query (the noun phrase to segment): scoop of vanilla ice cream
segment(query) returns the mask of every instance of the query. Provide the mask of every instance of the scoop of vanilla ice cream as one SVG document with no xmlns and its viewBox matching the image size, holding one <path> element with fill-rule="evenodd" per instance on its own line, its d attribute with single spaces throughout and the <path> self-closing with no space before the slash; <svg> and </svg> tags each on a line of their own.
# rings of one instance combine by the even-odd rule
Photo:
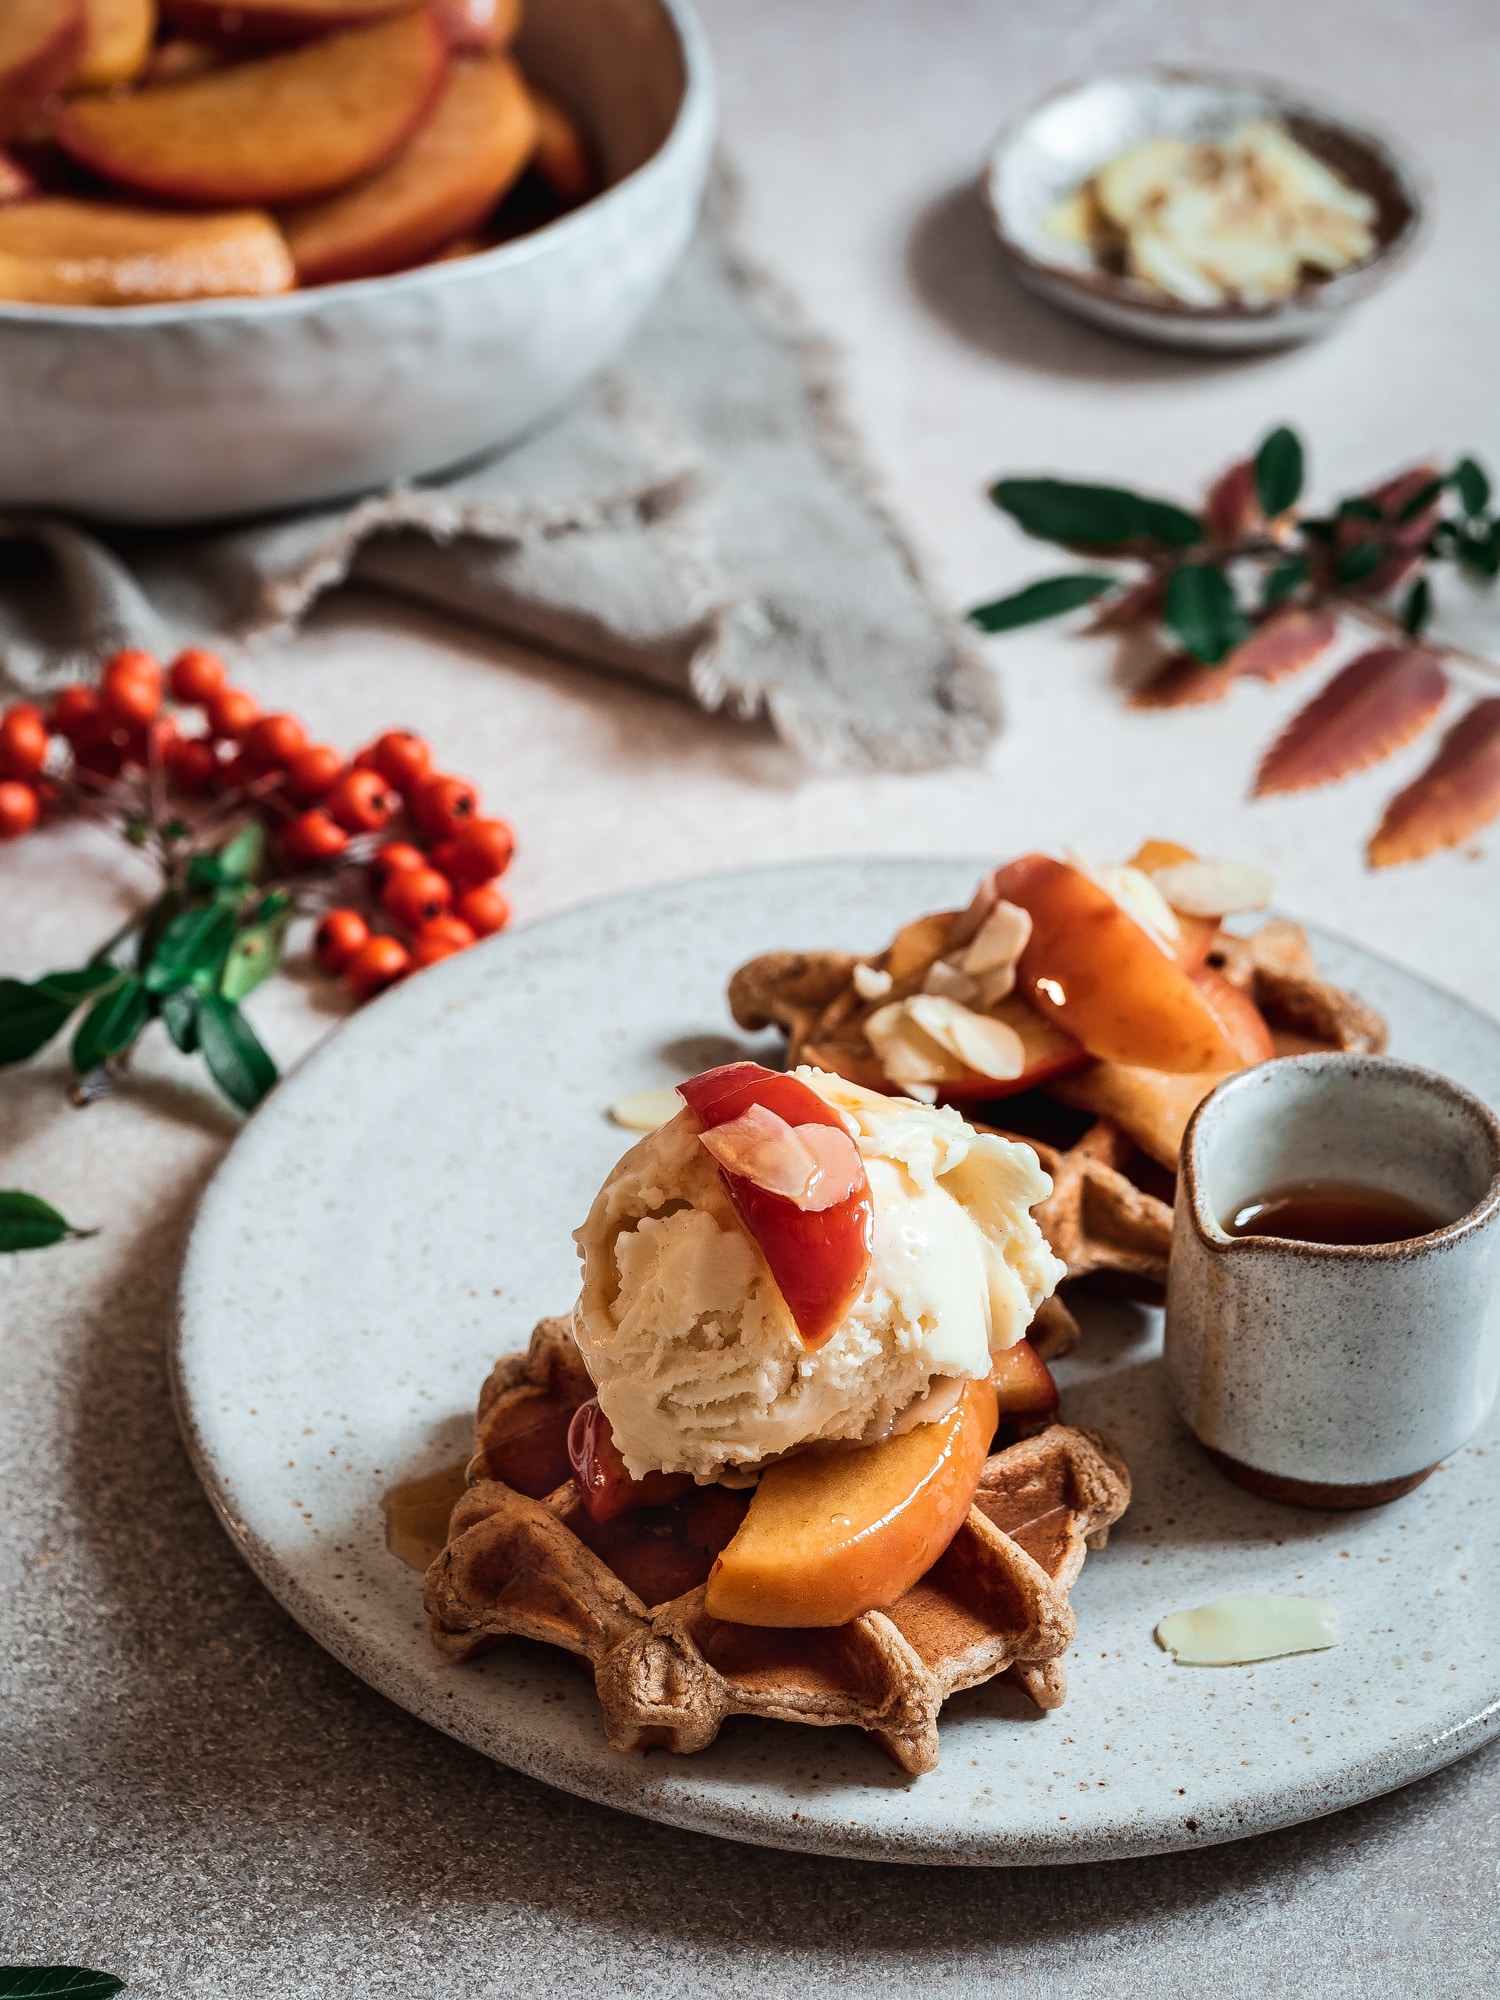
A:
<svg viewBox="0 0 1500 2000">
<path fill-rule="evenodd" d="M 816 1440 L 873 1440 L 886 1434 L 942 1378 L 983 1378 L 994 1352 L 1022 1338 L 1037 1306 L 1065 1274 L 1029 1212 L 1052 1185 L 1029 1146 L 975 1132 L 956 1111 L 880 1095 L 814 1069 L 795 1073 L 842 1115 L 862 1154 L 874 1204 L 872 1257 L 863 1292 L 834 1333 L 814 1351 L 807 1350 L 759 1249 L 739 1221 L 691 1110 L 684 1110 L 629 1151 L 610 1175 L 576 1237 L 584 1267 L 574 1332 L 626 1465 L 636 1478 L 653 1469 L 688 1472 L 707 1482 Z"/>
</svg>

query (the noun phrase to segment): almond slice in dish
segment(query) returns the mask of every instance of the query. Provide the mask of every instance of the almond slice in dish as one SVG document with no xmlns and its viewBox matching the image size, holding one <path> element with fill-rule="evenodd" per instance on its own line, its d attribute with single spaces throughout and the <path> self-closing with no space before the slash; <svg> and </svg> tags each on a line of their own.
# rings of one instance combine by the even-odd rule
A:
<svg viewBox="0 0 1500 2000">
<path fill-rule="evenodd" d="M 883 998 L 890 993 L 893 982 L 890 972 L 862 962 L 855 965 L 852 974 L 852 982 L 859 997 L 867 1001 Z"/>
<path fill-rule="evenodd" d="M 610 1106 L 609 1117 L 618 1125 L 630 1130 L 653 1131 L 665 1124 L 683 1108 L 683 1102 L 675 1087 L 662 1086 L 629 1093 L 619 1098 Z"/>
<path fill-rule="evenodd" d="M 865 1034 L 888 1080 L 911 1093 L 927 1095 L 937 1083 L 953 1080 L 964 1068 L 914 1022 L 905 1002 L 894 1002 L 878 1011 L 865 1022 Z"/>
<path fill-rule="evenodd" d="M 1177 862 L 1152 872 L 1150 880 L 1172 909 L 1184 916 L 1211 918 L 1264 908 L 1273 894 L 1274 880 L 1270 874 L 1252 864 L 1204 859 Z"/>
<path fill-rule="evenodd" d="M 922 993 L 951 999 L 966 1006 L 978 997 L 979 981 L 948 959 L 938 959 L 927 969 L 922 984 Z"/>
</svg>

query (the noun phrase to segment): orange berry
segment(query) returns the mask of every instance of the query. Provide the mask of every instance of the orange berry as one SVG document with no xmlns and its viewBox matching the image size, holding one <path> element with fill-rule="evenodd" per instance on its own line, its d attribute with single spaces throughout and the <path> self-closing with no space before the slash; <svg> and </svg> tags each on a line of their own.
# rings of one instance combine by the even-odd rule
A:
<svg viewBox="0 0 1500 2000">
<path fill-rule="evenodd" d="M 190 794 L 202 794 L 212 790 L 219 773 L 219 760 L 211 742 L 201 737 L 177 737 L 168 744 L 165 755 L 166 766 L 170 781 L 179 789 Z"/>
<path fill-rule="evenodd" d="M 514 836 L 508 824 L 500 819 L 475 819 L 451 838 L 438 844 L 432 852 L 432 862 L 460 888 L 475 886 L 491 881 L 506 871 L 514 852 Z"/>
<path fill-rule="evenodd" d="M 218 773 L 220 783 L 227 789 L 232 790 L 245 788 L 254 782 L 256 776 L 242 750 L 237 750 L 230 756 L 219 762 Z"/>
<path fill-rule="evenodd" d="M 455 835 L 478 815 L 478 799 L 474 787 L 465 781 L 453 777 L 435 776 L 427 779 L 417 787 L 412 803 L 415 818 L 424 831 L 437 839 Z"/>
<path fill-rule="evenodd" d="M 370 865 L 370 879 L 377 894 L 382 893 L 393 876 L 403 870 L 428 867 L 427 857 L 421 849 L 408 842 L 395 841 L 383 844 L 376 852 Z"/>
<path fill-rule="evenodd" d="M 343 971 L 372 934 L 365 919 L 357 910 L 341 907 L 330 910 L 319 925 L 315 936 L 315 950 L 318 963 L 327 972 L 337 974 Z"/>
<path fill-rule="evenodd" d="M 451 904 L 452 891 L 447 879 L 435 870 L 425 865 L 398 871 L 388 879 L 381 893 L 384 906 L 399 922 L 414 930 L 424 923 L 444 914 Z"/>
<path fill-rule="evenodd" d="M 210 732 L 217 737 L 237 740 L 243 737 L 260 717 L 260 706 L 247 691 L 234 687 L 225 687 L 212 696 L 204 705 Z"/>
<path fill-rule="evenodd" d="M 454 916 L 441 916 L 422 923 L 414 933 L 412 950 L 413 969 L 417 969 L 468 948 L 476 941 L 476 935 L 469 925 Z"/>
<path fill-rule="evenodd" d="M 49 714 L 51 728 L 72 742 L 96 729 L 100 721 L 99 699 L 94 689 L 76 682 L 63 688 L 53 699 Z"/>
<path fill-rule="evenodd" d="M 338 750 L 326 745 L 313 745 L 304 748 L 291 758 L 286 768 L 286 789 L 298 803 L 311 804 L 321 799 L 345 769 L 344 760 Z"/>
<path fill-rule="evenodd" d="M 378 768 L 376 758 L 376 744 L 369 744 L 360 749 L 351 760 L 352 767 L 356 769 L 365 769 L 374 770 Z"/>
<path fill-rule="evenodd" d="M 40 708 L 31 703 L 19 702 L 6 709 L 0 719 L 0 777 L 19 779 L 29 778 L 41 770 L 46 758 L 49 738 L 45 719 Z"/>
<path fill-rule="evenodd" d="M 40 815 L 40 808 L 36 793 L 31 786 L 15 780 L 0 781 L 0 839 L 14 839 L 26 834 L 35 826 Z"/>
<path fill-rule="evenodd" d="M 41 776 L 32 781 L 32 788 L 36 795 L 41 817 L 45 819 L 54 815 L 62 808 L 63 796 L 61 789 L 55 781 L 45 776 Z"/>
<path fill-rule="evenodd" d="M 376 832 L 389 821 L 400 801 L 377 770 L 354 769 L 341 776 L 326 794 L 325 807 L 338 823 L 350 832 Z"/>
<path fill-rule="evenodd" d="M 373 765 L 390 783 L 402 792 L 410 791 L 430 774 L 431 766 L 431 750 L 424 739 L 410 731 L 396 730 L 384 733 L 372 747 Z"/>
<path fill-rule="evenodd" d="M 497 888 L 487 884 L 468 889 L 458 896 L 454 906 L 455 914 L 471 927 L 478 938 L 491 935 L 505 928 L 511 916 L 511 908 L 507 899 Z"/>
<path fill-rule="evenodd" d="M 321 807 L 313 807 L 303 813 L 283 828 L 280 838 L 283 851 L 292 861 L 308 864 L 330 860 L 341 854 L 347 845 L 347 835 Z"/>
<path fill-rule="evenodd" d="M 117 652 L 105 663 L 100 683 L 100 700 L 105 716 L 115 724 L 123 726 L 142 725 L 153 720 L 160 710 L 163 686 L 162 669 L 153 656 L 139 649 L 127 648 Z"/>
<path fill-rule="evenodd" d="M 307 746 L 307 731 L 299 719 L 287 713 L 274 713 L 258 718 L 243 735 L 243 747 L 251 767 L 262 774 L 284 769 L 297 754 Z"/>
<path fill-rule="evenodd" d="M 372 935 L 357 951 L 345 969 L 345 975 L 350 986 L 361 1001 L 367 1000 L 402 977 L 410 967 L 410 954 L 397 939 L 384 935 Z"/>
<path fill-rule="evenodd" d="M 227 685 L 227 671 L 224 661 L 216 654 L 202 647 L 190 647 L 179 653 L 172 663 L 169 672 L 169 682 L 172 695 L 180 702 L 202 706 Z"/>
</svg>

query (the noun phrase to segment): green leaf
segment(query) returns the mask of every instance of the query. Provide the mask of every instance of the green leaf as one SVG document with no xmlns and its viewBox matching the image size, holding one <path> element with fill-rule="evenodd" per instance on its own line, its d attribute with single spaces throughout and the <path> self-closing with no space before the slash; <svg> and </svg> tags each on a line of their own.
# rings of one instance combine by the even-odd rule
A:
<svg viewBox="0 0 1500 2000">
<path fill-rule="evenodd" d="M 263 823 L 257 819 L 249 822 L 217 852 L 216 859 L 223 880 L 246 882 L 254 879 L 264 859 L 267 835 Z"/>
<path fill-rule="evenodd" d="M 1186 650 L 1206 664 L 1217 664 L 1233 647 L 1249 635 L 1250 625 L 1236 598 L 1231 581 L 1222 569 L 1209 564 L 1189 563 L 1175 571 L 1168 582 L 1164 620 Z"/>
<path fill-rule="evenodd" d="M 143 973 L 147 991 L 163 995 L 189 983 L 200 975 L 215 981 L 234 936 L 236 920 L 235 902 L 220 900 L 210 904 L 192 906 L 176 915 L 166 927 Z"/>
<path fill-rule="evenodd" d="M 126 976 L 117 966 L 100 962 L 73 970 L 46 974 L 34 983 L 34 990 L 76 1006 L 83 998 L 118 983 Z"/>
<path fill-rule="evenodd" d="M 218 990 L 225 999 L 235 1002 L 242 1000 L 276 968 L 280 960 L 282 943 L 290 921 L 289 913 L 244 928 L 235 938 L 230 948 L 218 981 Z"/>
<path fill-rule="evenodd" d="M 1431 593 L 1429 581 L 1425 576 L 1420 576 L 1412 585 L 1403 605 L 1402 622 L 1405 630 L 1412 638 L 1419 638 L 1427 625 L 1431 614 Z"/>
<path fill-rule="evenodd" d="M 1398 511 L 1395 518 L 1398 525 L 1404 525 L 1428 509 L 1440 496 L 1447 482 L 1441 478 L 1434 478 L 1412 495 Z"/>
<path fill-rule="evenodd" d="M 0 1067 L 25 1060 L 37 1052 L 60 1031 L 74 1010 L 74 1005 L 15 979 L 0 979 Z"/>
<path fill-rule="evenodd" d="M 1484 581 L 1493 580 L 1500 571 L 1500 524 L 1491 524 L 1484 533 L 1466 533 L 1457 538 L 1456 549 L 1458 560 L 1465 570 Z"/>
<path fill-rule="evenodd" d="M 1092 601 L 1116 585 L 1118 578 L 1100 573 L 1076 573 L 1039 581 L 1009 596 L 975 608 L 968 613 L 968 619 L 982 630 L 992 633 L 1002 632 L 1064 614 Z"/>
<path fill-rule="evenodd" d="M 76 1229 L 55 1209 L 39 1197 L 20 1190 L 0 1190 L 0 1252 L 15 1252 L 48 1247 L 65 1240 L 95 1233 Z"/>
<path fill-rule="evenodd" d="M 75 1967 L 42 1967 L 0 1966 L 0 2000 L 59 2000 L 59 1996 L 66 1996 L 66 2000 L 106 2000 L 125 1989 L 125 1982 L 113 1974 Z"/>
<path fill-rule="evenodd" d="M 1196 517 L 1168 503 L 1152 500 L 1124 489 L 1043 478 L 1000 480 L 989 493 L 995 506 L 1010 514 L 1026 532 L 1038 538 L 1069 545 L 1110 547 L 1141 539 L 1172 547 L 1190 547 L 1202 541 L 1204 530 Z"/>
<path fill-rule="evenodd" d="M 1267 575 L 1262 586 L 1262 604 L 1268 608 L 1280 603 L 1308 582 L 1310 575 L 1310 564 L 1306 558 L 1292 557 L 1279 562 Z"/>
<path fill-rule="evenodd" d="M 1321 545 L 1328 545 L 1334 538 L 1334 523 L 1327 518 L 1304 516 L 1297 522 L 1298 530 L 1304 537 Z"/>
<path fill-rule="evenodd" d="M 1385 517 L 1379 505 L 1367 498 L 1361 496 L 1347 499 L 1338 504 L 1337 514 L 1341 518 L 1352 518 L 1378 523 L 1383 521 Z"/>
<path fill-rule="evenodd" d="M 1380 565 L 1385 554 L 1377 542 L 1361 541 L 1353 544 L 1341 553 L 1337 566 L 1337 580 L 1341 586 L 1354 586 L 1369 577 Z"/>
<path fill-rule="evenodd" d="M 71 1056 L 75 1068 L 81 1076 L 118 1055 L 134 1041 L 145 1025 L 150 1013 L 149 1000 L 141 979 L 130 975 L 117 988 L 102 995 L 88 1011 L 72 1039 Z"/>
<path fill-rule="evenodd" d="M 213 893 L 223 887 L 226 879 L 217 857 L 211 854 L 199 853 L 190 857 L 186 874 L 187 886 L 193 891 Z"/>
<path fill-rule="evenodd" d="M 1270 433 L 1260 446 L 1255 459 L 1257 490 L 1262 512 L 1269 519 L 1282 514 L 1296 503 L 1302 491 L 1304 476 L 1304 459 L 1303 448 L 1297 433 L 1283 425 Z"/>
<path fill-rule="evenodd" d="M 1465 514 L 1472 518 L 1483 514 L 1491 498 L 1491 487 L 1489 479 L 1481 466 L 1471 457 L 1465 456 L 1454 468 L 1450 476 Z"/>
<path fill-rule="evenodd" d="M 252 1111 L 278 1079 L 277 1068 L 236 1005 L 214 992 L 201 995 L 198 1016 L 199 1042 L 210 1071 L 224 1094 L 243 1110 Z"/>
<path fill-rule="evenodd" d="M 184 1054 L 193 1054 L 198 1048 L 197 1013 L 199 997 L 193 987 L 187 986 L 167 995 L 161 1001 L 161 1015 L 170 1037 L 177 1048 Z"/>
</svg>

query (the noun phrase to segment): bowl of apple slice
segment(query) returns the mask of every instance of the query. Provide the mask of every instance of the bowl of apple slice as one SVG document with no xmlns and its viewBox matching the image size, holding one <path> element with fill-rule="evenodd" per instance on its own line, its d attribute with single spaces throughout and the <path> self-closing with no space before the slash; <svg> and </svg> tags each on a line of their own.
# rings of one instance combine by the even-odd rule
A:
<svg viewBox="0 0 1500 2000">
<path fill-rule="evenodd" d="M 5 0 L 0 12 L 0 507 L 66 510 L 129 524 L 187 524 L 324 502 L 457 465 L 522 436 L 559 409 L 622 348 L 683 252 L 700 208 L 714 136 L 713 92 L 704 38 L 684 0 L 525 0 L 413 0 Z"/>
</svg>

